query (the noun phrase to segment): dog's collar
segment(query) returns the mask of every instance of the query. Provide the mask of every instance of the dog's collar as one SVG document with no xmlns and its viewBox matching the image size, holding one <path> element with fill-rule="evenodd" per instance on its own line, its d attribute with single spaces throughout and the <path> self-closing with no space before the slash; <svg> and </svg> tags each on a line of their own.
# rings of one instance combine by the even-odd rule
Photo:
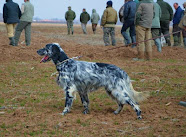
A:
<svg viewBox="0 0 186 137">
<path fill-rule="evenodd" d="M 56 66 L 58 66 L 64 63 L 64 62 L 68 62 L 66 61 L 73 59 L 78 59 L 82 57 L 83 56 L 76 56 L 78 57 L 73 57 L 65 60 L 56 64 Z"/>
</svg>

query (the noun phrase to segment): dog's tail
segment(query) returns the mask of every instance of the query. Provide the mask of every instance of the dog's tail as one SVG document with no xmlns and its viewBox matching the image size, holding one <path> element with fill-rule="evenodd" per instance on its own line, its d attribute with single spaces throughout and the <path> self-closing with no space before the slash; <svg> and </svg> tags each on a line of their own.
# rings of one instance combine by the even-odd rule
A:
<svg viewBox="0 0 186 137">
<path fill-rule="evenodd" d="M 139 103 L 146 100 L 150 95 L 149 92 L 139 92 L 135 91 L 133 87 L 131 81 L 130 83 L 130 87 L 134 94 L 134 97 L 135 101 Z"/>
</svg>

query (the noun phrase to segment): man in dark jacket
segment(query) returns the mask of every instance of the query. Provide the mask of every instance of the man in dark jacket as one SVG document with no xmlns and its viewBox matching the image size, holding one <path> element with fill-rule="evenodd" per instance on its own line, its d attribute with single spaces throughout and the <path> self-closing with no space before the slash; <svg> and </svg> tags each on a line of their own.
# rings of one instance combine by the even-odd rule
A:
<svg viewBox="0 0 186 137">
<path fill-rule="evenodd" d="M 83 11 L 80 16 L 80 20 L 82 29 L 84 34 L 87 34 L 86 26 L 88 21 L 90 20 L 90 16 L 86 11 L 86 9 L 83 9 Z"/>
<path fill-rule="evenodd" d="M 160 33 L 163 33 L 165 35 L 169 34 L 169 25 L 171 20 L 172 22 L 173 14 L 173 10 L 171 6 L 166 2 L 165 2 L 162 0 L 157 0 L 157 3 L 160 5 L 162 13 L 160 20 L 160 23 L 161 29 Z M 169 46 L 171 46 L 170 37 L 171 36 L 166 36 L 165 38 L 166 42 L 168 45 Z"/>
<path fill-rule="evenodd" d="M 10 45 L 15 46 L 14 33 L 15 28 L 17 23 L 19 23 L 19 20 L 21 16 L 21 11 L 18 4 L 13 2 L 12 0 L 6 0 L 6 3 L 4 4 L 3 11 L 3 16 L 4 22 L 6 26 L 8 36 L 10 41 Z"/>
<path fill-rule="evenodd" d="M 124 44 L 130 44 L 131 42 L 130 43 L 130 38 L 131 36 L 132 43 L 134 43 L 136 42 L 135 24 L 134 23 L 135 16 L 136 10 L 136 2 L 132 1 L 134 0 L 129 0 L 128 2 L 124 4 L 124 9 L 123 16 L 125 21 L 123 25 L 121 30 L 121 34 L 122 34 L 127 43 Z M 129 27 L 130 29 L 130 37 L 129 37 L 126 31 Z M 131 46 L 134 47 L 135 47 L 135 45 Z"/>
<path fill-rule="evenodd" d="M 178 26 L 182 17 L 184 13 L 180 6 L 179 7 L 178 3 L 174 3 L 174 5 L 173 5 L 176 11 L 173 18 L 173 32 L 176 32 L 181 30 Z M 173 34 L 174 40 L 174 46 L 177 46 L 181 44 L 181 40 L 180 33 L 175 33 L 177 34 Z"/>
<path fill-rule="evenodd" d="M 70 34 L 70 28 L 71 30 L 72 36 L 74 32 L 73 25 L 73 21 L 76 17 L 76 15 L 74 11 L 70 9 L 72 8 L 70 7 L 69 5 L 68 10 L 65 14 L 65 18 L 67 22 L 68 34 L 69 36 Z"/>
</svg>

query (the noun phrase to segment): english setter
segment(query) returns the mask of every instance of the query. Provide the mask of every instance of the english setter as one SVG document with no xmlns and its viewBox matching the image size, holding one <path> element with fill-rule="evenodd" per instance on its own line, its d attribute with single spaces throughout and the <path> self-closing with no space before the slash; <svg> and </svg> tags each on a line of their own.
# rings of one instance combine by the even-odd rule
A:
<svg viewBox="0 0 186 137">
<path fill-rule="evenodd" d="M 55 65 L 57 70 L 59 74 L 57 80 L 58 85 L 64 89 L 66 97 L 65 103 L 65 107 L 61 115 L 67 114 L 70 110 L 72 106 L 73 101 L 75 94 L 73 93 L 77 92 L 79 93 L 82 103 L 85 108 L 83 112 L 85 114 L 89 113 L 89 104 L 88 93 L 96 90 L 101 87 L 104 87 L 108 95 L 118 103 L 118 109 L 113 114 L 119 114 L 122 109 L 124 104 L 129 104 L 136 111 L 138 119 L 141 119 L 141 111 L 139 107 L 138 102 L 139 102 L 147 98 L 148 93 L 144 92 L 136 92 L 133 88 L 129 77 L 125 71 L 114 65 L 101 63 L 96 63 L 83 61 L 79 61 L 69 58 L 59 44 L 55 43 L 47 44 L 45 48 L 40 49 L 36 52 L 41 56 L 45 56 L 40 62 L 46 62 L 52 60 Z"/>
</svg>

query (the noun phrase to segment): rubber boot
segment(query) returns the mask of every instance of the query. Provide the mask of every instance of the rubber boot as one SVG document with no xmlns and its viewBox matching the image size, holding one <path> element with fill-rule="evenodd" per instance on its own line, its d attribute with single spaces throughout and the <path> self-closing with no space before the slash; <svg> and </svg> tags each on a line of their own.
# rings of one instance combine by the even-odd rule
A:
<svg viewBox="0 0 186 137">
<path fill-rule="evenodd" d="M 170 38 L 166 38 L 166 43 L 169 45 L 167 46 L 171 46 Z"/>
<path fill-rule="evenodd" d="M 9 44 L 13 46 L 15 46 L 15 42 L 14 37 L 9 37 L 10 43 Z"/>
<path fill-rule="evenodd" d="M 186 38 L 183 38 L 184 46 L 185 50 L 186 48 Z"/>
<path fill-rule="evenodd" d="M 154 40 L 155 42 L 156 47 L 157 45 L 157 51 L 160 52 L 162 51 L 162 47 L 161 42 L 159 38 L 158 38 Z"/>
<path fill-rule="evenodd" d="M 176 36 L 174 36 L 174 45 L 172 46 L 178 46 L 178 37 Z"/>
<path fill-rule="evenodd" d="M 147 57 L 146 55 L 147 60 L 150 60 L 148 61 L 152 60 L 152 52 L 146 52 Z"/>
</svg>

